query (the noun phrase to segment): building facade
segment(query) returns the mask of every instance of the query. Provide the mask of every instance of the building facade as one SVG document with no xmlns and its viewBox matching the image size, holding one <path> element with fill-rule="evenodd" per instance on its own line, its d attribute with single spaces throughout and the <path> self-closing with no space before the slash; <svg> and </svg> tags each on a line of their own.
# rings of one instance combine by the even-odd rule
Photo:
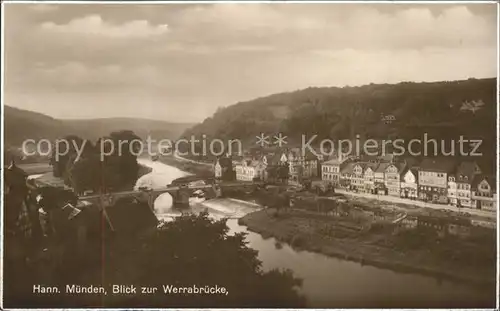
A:
<svg viewBox="0 0 500 311">
<path fill-rule="evenodd" d="M 351 186 L 352 190 L 359 191 L 363 191 L 364 193 L 364 170 L 366 166 L 366 163 L 359 162 L 361 163 L 355 163 L 352 171 L 351 182 Z"/>
<path fill-rule="evenodd" d="M 336 186 L 340 185 L 341 173 L 341 169 L 346 160 L 340 152 L 338 158 L 327 161 L 321 164 L 321 178 L 325 183 L 330 184 Z"/>
<path fill-rule="evenodd" d="M 387 195 L 388 193 L 387 188 L 385 184 L 385 171 L 387 168 L 391 163 L 385 162 L 381 162 L 377 167 L 374 172 L 374 177 L 375 193 L 379 195 Z"/>
<path fill-rule="evenodd" d="M 402 198 L 417 199 L 418 197 L 418 169 L 414 168 L 410 168 L 412 169 L 406 169 L 404 174 L 403 175 L 401 183 L 400 191 L 400 195 Z"/>
<path fill-rule="evenodd" d="M 448 196 L 449 204 L 459 207 L 474 207 L 472 200 L 472 185 L 474 177 L 482 172 L 475 162 L 462 162 L 457 168 L 455 174 L 450 174 L 448 177 Z"/>
<path fill-rule="evenodd" d="M 448 203 L 448 196 L 447 192 L 448 188 L 448 176 L 453 173 L 455 167 L 455 163 L 448 159 L 431 159 L 424 159 L 420 165 L 420 168 L 418 178 L 418 187 L 419 199 L 435 203 L 446 204 Z"/>
<path fill-rule="evenodd" d="M 253 160 L 244 160 L 239 163 L 235 166 L 236 176 L 236 180 L 241 181 L 253 181 L 256 179 L 265 180 L 265 174 L 266 168 L 261 161 Z"/>
<path fill-rule="evenodd" d="M 472 183 L 471 188 L 471 206 L 472 206 L 478 209 L 482 209 L 491 211 L 496 212 L 497 207 L 496 198 L 497 200 L 496 188 L 496 184 L 494 178 L 490 176 L 476 175 Z"/>
<path fill-rule="evenodd" d="M 351 190 L 353 186 L 352 185 L 352 179 L 354 174 L 353 172 L 355 164 L 354 162 L 347 162 L 345 166 L 341 168 L 340 181 L 340 185 L 342 188 Z"/>
<path fill-rule="evenodd" d="M 364 192 L 371 194 L 375 194 L 375 189 L 374 170 L 377 165 L 373 165 L 367 164 L 367 166 L 364 172 Z"/>
<path fill-rule="evenodd" d="M 400 196 L 400 186 L 401 176 L 403 172 L 406 167 L 406 163 L 392 163 L 386 168 L 385 173 L 385 185 L 387 189 L 388 195 L 395 196 Z"/>
<path fill-rule="evenodd" d="M 306 151 L 303 155 L 301 151 L 302 150 L 294 148 L 285 153 L 286 161 L 289 166 L 289 182 L 292 184 L 297 184 L 301 183 L 305 179 L 310 179 L 314 177 L 318 176 L 318 169 L 319 161 L 317 157 L 310 151 Z"/>
</svg>

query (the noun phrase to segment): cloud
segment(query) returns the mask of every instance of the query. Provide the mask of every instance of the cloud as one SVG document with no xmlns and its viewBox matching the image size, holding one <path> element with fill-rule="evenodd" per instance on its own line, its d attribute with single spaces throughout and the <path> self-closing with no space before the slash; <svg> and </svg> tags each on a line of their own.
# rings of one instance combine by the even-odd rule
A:
<svg viewBox="0 0 500 311">
<path fill-rule="evenodd" d="M 380 9 L 380 5 L 304 4 L 247 4 L 221 3 L 210 6 L 204 5 L 189 7 L 174 17 L 179 40 L 196 37 L 204 43 L 220 44 L 229 42 L 250 45 L 264 45 L 272 42 L 285 48 L 302 49 L 328 48 L 337 49 L 354 48 L 358 49 L 401 48 L 420 48 L 428 46 L 440 46 L 457 47 L 461 45 L 495 45 L 496 32 L 495 24 L 479 14 L 475 14 L 466 6 L 448 6 L 437 12 L 433 11 L 432 6 L 423 6 L 407 7 L 389 12 Z"/>
<path fill-rule="evenodd" d="M 41 28 L 47 31 L 71 34 L 78 34 L 93 35 L 122 38 L 141 38 L 161 35 L 167 33 L 169 29 L 166 24 L 160 25 L 152 25 L 146 20 L 136 20 L 127 22 L 120 25 L 115 25 L 105 22 L 100 15 L 89 15 L 84 17 L 74 19 L 66 24 L 62 24 L 60 25 L 53 22 L 45 22 L 41 24 Z"/>
<path fill-rule="evenodd" d="M 38 3 L 39 4 L 30 5 L 30 10 L 37 12 L 43 13 L 56 11 L 59 7 L 56 5 L 52 4 L 48 4 Z"/>
<path fill-rule="evenodd" d="M 460 5 L 424 5 L 261 3 L 229 3 L 197 4 L 114 5 L 59 5 L 57 11 L 47 14 L 36 13 L 27 5 L 7 5 L 5 28 L 5 89 L 15 105 L 30 101 L 44 104 L 54 100 L 50 114 L 59 115 L 58 105 L 68 105 L 63 115 L 76 117 L 89 102 L 88 115 L 95 113 L 95 105 L 99 105 L 100 113 L 110 116 L 117 112 L 134 115 L 135 102 L 141 102 L 141 113 L 155 117 L 169 116 L 164 110 L 172 108 L 179 118 L 184 114 L 195 119 L 202 119 L 217 107 L 274 93 L 318 86 L 361 85 L 371 83 L 396 83 L 400 81 L 428 81 L 491 77 L 496 75 L 496 6 Z M 128 103 L 129 110 L 117 108 L 119 103 Z"/>
</svg>

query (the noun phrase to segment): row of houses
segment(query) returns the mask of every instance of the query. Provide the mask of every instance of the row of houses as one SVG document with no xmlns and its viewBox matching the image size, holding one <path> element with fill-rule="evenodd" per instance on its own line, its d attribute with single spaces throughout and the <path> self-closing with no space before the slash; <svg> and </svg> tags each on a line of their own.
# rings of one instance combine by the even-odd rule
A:
<svg viewBox="0 0 500 311">
<path fill-rule="evenodd" d="M 341 154 L 339 157 L 322 163 L 322 180 L 335 186 L 354 191 L 382 195 L 388 195 L 415 200 L 420 200 L 435 203 L 448 204 L 456 206 L 496 211 L 496 185 L 493 176 L 485 175 L 474 161 L 455 162 L 452 158 L 427 158 L 418 163 L 412 158 L 400 160 L 393 156 L 377 157 L 367 157 L 354 159 L 350 158 L 343 158 Z"/>
<path fill-rule="evenodd" d="M 249 157 L 242 157 L 240 158 L 227 156 L 217 159 L 214 167 L 215 177 L 220 179 L 246 181 L 277 179 L 284 178 L 290 184 L 299 184 L 305 179 L 312 179 L 319 176 L 319 169 L 320 165 L 319 160 L 312 152 L 307 152 L 303 155 L 299 148 L 293 148 L 282 152 L 278 152 Z M 234 171 L 234 177 L 231 178 L 231 171 Z"/>
<path fill-rule="evenodd" d="M 496 185 L 493 176 L 484 174 L 476 163 L 472 161 L 466 161 L 458 162 L 451 158 L 426 158 L 419 162 L 414 158 L 409 157 L 401 159 L 391 154 L 382 156 L 363 156 L 359 157 L 347 156 L 339 152 L 336 156 L 325 161 L 311 152 L 302 153 L 299 148 L 291 148 L 284 151 L 277 151 L 266 154 L 250 155 L 243 157 L 232 157 L 228 156 L 220 158 L 216 161 L 214 169 L 216 179 L 247 181 L 280 179 L 290 184 L 300 184 L 305 180 L 321 179 L 326 184 L 352 191 L 381 195 L 386 195 L 441 204 L 448 204 L 456 206 L 496 211 Z"/>
</svg>

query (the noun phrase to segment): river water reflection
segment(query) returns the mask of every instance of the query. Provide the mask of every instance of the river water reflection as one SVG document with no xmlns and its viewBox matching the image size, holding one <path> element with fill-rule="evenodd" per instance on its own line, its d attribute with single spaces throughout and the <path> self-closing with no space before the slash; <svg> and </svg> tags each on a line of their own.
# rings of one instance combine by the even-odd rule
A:
<svg viewBox="0 0 500 311">
<path fill-rule="evenodd" d="M 190 203 L 195 210 L 207 209 L 210 215 L 215 218 L 226 217 L 230 218 L 227 222 L 232 234 L 236 232 L 246 232 L 249 246 L 256 250 L 265 270 L 276 268 L 293 270 L 294 274 L 303 280 L 301 291 L 307 298 L 309 307 L 324 308 L 345 308 L 349 307 L 366 308 L 374 307 L 423 308 L 439 307 L 444 308 L 491 308 L 495 306 L 495 287 L 477 287 L 421 275 L 397 272 L 391 270 L 378 268 L 306 251 L 298 251 L 285 244 L 278 243 L 274 238 L 264 239 L 261 235 L 248 231 L 246 227 L 238 224 L 237 219 L 259 208 L 253 204 L 231 199 L 218 199 L 207 201 L 196 199 Z M 165 186 L 175 179 L 187 175 L 187 173 L 161 163 L 141 159 L 142 164 L 149 166 L 154 170 L 137 181 L 137 186 L 147 185 L 153 187 Z M 172 199 L 168 193 L 158 198 L 155 203 L 155 211 L 159 219 L 171 220 L 181 214 L 171 209 Z"/>
</svg>

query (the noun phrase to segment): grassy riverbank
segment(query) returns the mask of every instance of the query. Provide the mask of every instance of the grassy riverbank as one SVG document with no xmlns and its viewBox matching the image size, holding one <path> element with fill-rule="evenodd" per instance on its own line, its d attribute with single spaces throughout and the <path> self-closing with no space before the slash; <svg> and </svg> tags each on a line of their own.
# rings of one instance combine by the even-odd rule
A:
<svg viewBox="0 0 500 311">
<path fill-rule="evenodd" d="M 265 209 L 247 215 L 239 220 L 241 224 L 248 226 L 249 230 L 256 232 L 266 237 L 274 237 L 280 241 L 288 243 L 294 247 L 365 264 L 405 272 L 412 272 L 483 285 L 487 288 L 495 288 L 496 247 L 495 231 L 483 228 L 475 228 L 472 236 L 465 238 L 450 236 L 439 238 L 431 232 L 423 232 L 417 229 L 394 233 L 394 226 L 375 226 L 368 230 L 363 230 L 361 225 L 351 219 L 341 218 L 299 209 L 282 210 L 278 213 L 273 209 Z M 209 166 L 180 160 L 173 157 L 159 159 L 162 162 L 193 174 L 198 178 L 203 177 L 210 178 L 214 175 Z M 358 198 L 356 202 L 386 209 L 388 204 L 376 203 Z M 235 197 L 251 201 L 259 194 L 254 193 Z M 391 203 L 391 209 L 395 213 L 408 209 Z M 442 214 L 443 212 L 433 210 L 429 215 Z"/>
<path fill-rule="evenodd" d="M 414 272 L 438 277 L 470 282 L 494 290 L 495 282 L 495 260 L 496 252 L 495 234 L 493 230 L 484 231 L 484 235 L 468 239 L 453 237 L 439 239 L 427 232 L 416 230 L 402 232 L 395 234 L 388 228 L 379 227 L 366 231 L 360 230 L 352 221 L 300 210 L 281 211 L 278 215 L 274 209 L 268 209 L 251 213 L 240 219 L 240 224 L 247 226 L 249 230 L 256 232 L 266 237 L 274 237 L 280 241 L 288 243 L 294 247 L 365 264 L 405 272 Z"/>
</svg>

